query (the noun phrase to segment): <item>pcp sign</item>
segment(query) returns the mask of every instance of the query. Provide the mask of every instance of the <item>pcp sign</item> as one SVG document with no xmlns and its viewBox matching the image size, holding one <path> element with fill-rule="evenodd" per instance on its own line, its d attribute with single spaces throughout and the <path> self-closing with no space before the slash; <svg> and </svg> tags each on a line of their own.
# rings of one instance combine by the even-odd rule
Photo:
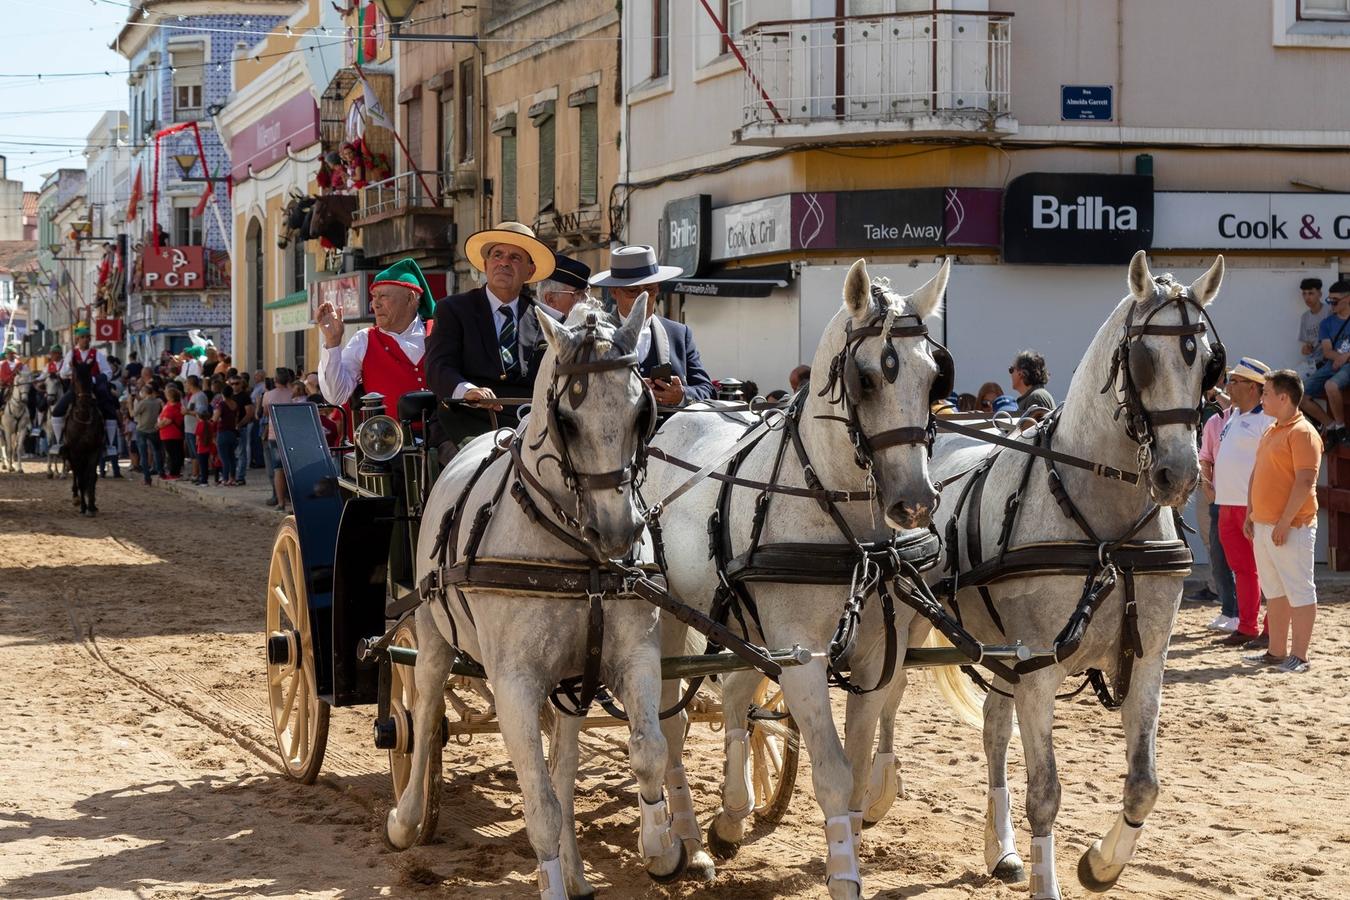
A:
<svg viewBox="0 0 1350 900">
<path fill-rule="evenodd" d="M 175 247 L 147 248 L 143 255 L 143 284 L 146 291 L 163 291 L 174 290 L 183 291 L 202 290 L 205 285 L 205 249 L 199 245 Z"/>
</svg>

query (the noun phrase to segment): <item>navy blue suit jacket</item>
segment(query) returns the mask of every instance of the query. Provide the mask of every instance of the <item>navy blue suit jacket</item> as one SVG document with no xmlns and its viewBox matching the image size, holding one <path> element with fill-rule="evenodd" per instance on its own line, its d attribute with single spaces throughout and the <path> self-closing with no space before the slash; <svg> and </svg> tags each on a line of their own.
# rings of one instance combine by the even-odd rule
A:
<svg viewBox="0 0 1350 900">
<path fill-rule="evenodd" d="M 532 395 L 539 355 L 535 347 L 519 342 L 524 365 L 522 374 L 509 378 L 504 372 L 500 352 L 498 323 L 494 319 L 491 303 L 483 287 L 438 300 L 435 308 L 434 325 L 426 343 L 425 366 L 427 385 L 440 399 L 450 398 L 460 383 L 465 381 L 491 389 L 499 397 L 528 397 Z M 530 312 L 531 302 L 522 296 L 518 304 L 517 334 L 519 335 L 521 322 Z"/>
<path fill-rule="evenodd" d="M 686 402 L 714 399 L 715 389 L 713 383 L 703 366 L 690 329 L 684 324 L 656 315 L 654 319 L 659 326 L 663 326 L 669 338 L 671 372 L 680 378 L 683 384 Z M 639 367 L 642 376 L 648 377 L 650 370 L 658 364 L 657 342 L 653 340 L 649 350 Z"/>
</svg>

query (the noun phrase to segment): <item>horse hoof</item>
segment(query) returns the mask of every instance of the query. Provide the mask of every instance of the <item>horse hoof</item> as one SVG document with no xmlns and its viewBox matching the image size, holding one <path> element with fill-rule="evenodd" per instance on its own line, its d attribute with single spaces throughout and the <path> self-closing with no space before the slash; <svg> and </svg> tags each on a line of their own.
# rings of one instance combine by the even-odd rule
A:
<svg viewBox="0 0 1350 900">
<path fill-rule="evenodd" d="M 716 870 L 712 857 L 702 847 L 696 846 L 690 855 L 684 874 L 685 880 L 702 883 L 710 883 L 715 880 Z M 689 852 L 688 843 L 685 850 Z"/>
<path fill-rule="evenodd" d="M 1113 876 L 1108 879 L 1100 879 L 1093 870 L 1091 860 L 1093 849 L 1089 848 L 1080 858 L 1077 869 L 1077 876 L 1082 887 L 1091 892 L 1102 893 L 1109 891 L 1114 887 L 1124 870 L 1123 866 L 1119 867 Z"/>
<path fill-rule="evenodd" d="M 385 826 L 382 830 L 382 836 L 385 844 L 389 849 L 400 852 L 408 849 L 418 842 L 418 835 L 415 829 L 407 829 L 399 824 L 396 817 L 397 809 L 390 811 L 386 819 Z"/>
<path fill-rule="evenodd" d="M 648 874 L 654 883 L 661 884 L 667 884 L 672 883 L 680 879 L 684 874 L 688 861 L 688 855 L 686 850 L 682 841 L 679 844 L 679 858 L 675 867 L 669 874 L 659 875 L 648 870 Z"/>
<path fill-rule="evenodd" d="M 1015 854 L 1010 854 L 999 861 L 990 874 L 1002 882 L 1009 884 L 1018 884 L 1028 880 L 1022 860 Z"/>
<path fill-rule="evenodd" d="M 738 854 L 741 843 L 728 841 L 720 837 L 716 830 L 716 817 L 709 824 L 706 835 L 706 846 L 713 856 L 722 860 L 730 860 Z"/>
</svg>

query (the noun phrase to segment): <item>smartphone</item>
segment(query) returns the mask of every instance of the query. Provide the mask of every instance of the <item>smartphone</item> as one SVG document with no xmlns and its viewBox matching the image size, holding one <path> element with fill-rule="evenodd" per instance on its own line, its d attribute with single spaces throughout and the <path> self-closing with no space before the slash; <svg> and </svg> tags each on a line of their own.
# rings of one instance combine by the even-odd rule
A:
<svg viewBox="0 0 1350 900">
<path fill-rule="evenodd" d="M 669 382 L 673 374 L 672 367 L 669 363 L 665 363 L 653 367 L 649 372 L 647 378 L 658 381 Z"/>
</svg>

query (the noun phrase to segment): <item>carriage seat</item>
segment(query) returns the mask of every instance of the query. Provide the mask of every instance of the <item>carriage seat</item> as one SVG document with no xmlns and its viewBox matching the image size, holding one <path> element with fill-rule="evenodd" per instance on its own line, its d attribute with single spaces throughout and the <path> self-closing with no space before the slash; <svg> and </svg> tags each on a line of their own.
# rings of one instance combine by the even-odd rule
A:
<svg viewBox="0 0 1350 900">
<path fill-rule="evenodd" d="M 400 420 L 419 422 L 424 415 L 430 416 L 435 412 L 437 405 L 437 399 L 434 393 L 430 391 L 421 390 L 406 393 L 399 398 L 397 405 L 397 410 Z"/>
</svg>

